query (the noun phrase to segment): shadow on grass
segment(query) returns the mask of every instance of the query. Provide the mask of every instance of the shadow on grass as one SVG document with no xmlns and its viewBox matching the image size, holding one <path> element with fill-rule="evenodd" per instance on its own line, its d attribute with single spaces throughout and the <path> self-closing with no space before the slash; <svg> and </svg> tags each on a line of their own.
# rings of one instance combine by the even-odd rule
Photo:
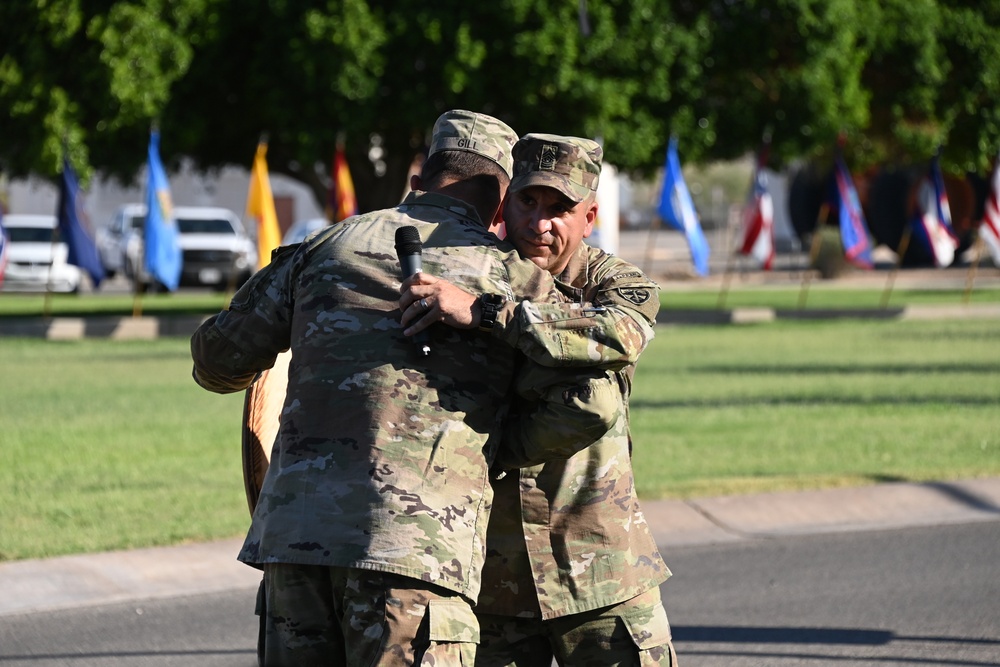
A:
<svg viewBox="0 0 1000 667">
<path fill-rule="evenodd" d="M 940 406 L 987 407 L 1000 405 L 1000 400 L 986 396 L 910 396 L 906 397 L 880 396 L 871 397 L 853 396 L 803 395 L 796 396 L 738 397 L 668 400 L 631 399 L 630 406 L 631 410 L 642 409 L 713 408 L 719 409 L 730 408 L 744 408 L 758 406 L 903 406 Z"/>
<path fill-rule="evenodd" d="M 744 364 L 734 365 L 697 365 L 688 367 L 685 371 L 694 374 L 768 375 L 824 375 L 828 374 L 847 375 L 871 374 L 888 375 L 913 375 L 959 373 L 991 375 L 1000 373 L 1000 363 L 935 363 L 902 365 L 884 364 L 819 364 L 785 365 Z"/>
</svg>

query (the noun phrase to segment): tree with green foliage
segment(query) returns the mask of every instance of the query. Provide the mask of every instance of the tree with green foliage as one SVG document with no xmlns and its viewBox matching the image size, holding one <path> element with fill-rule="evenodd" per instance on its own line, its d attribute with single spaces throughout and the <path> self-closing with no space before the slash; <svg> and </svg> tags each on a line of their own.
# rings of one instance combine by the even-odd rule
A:
<svg viewBox="0 0 1000 667">
<path fill-rule="evenodd" d="M 126 155 L 122 140 L 137 136 L 136 131 L 148 132 L 149 126 L 170 100 L 172 86 L 188 72 L 198 40 L 198 27 L 209 0 L 147 0 L 143 3 L 104 2 L 99 9 L 76 0 L 53 0 L 49 2 L 7 2 L 0 5 L 0 108 L 4 109 L 0 134 L 0 170 L 14 177 L 36 174 L 51 176 L 59 171 L 65 145 L 72 161 L 86 177 L 93 167 L 131 177 L 145 156 Z"/>
<path fill-rule="evenodd" d="M 307 183 L 321 202 L 329 182 L 329 166 L 338 139 L 344 140 L 362 211 L 397 202 L 412 158 L 424 148 L 432 122 L 446 108 L 467 108 L 497 115 L 520 132 L 553 132 L 599 138 L 609 161 L 628 173 L 649 174 L 661 167 L 669 135 L 678 136 L 686 163 L 733 158 L 756 148 L 765 129 L 771 130 L 773 167 L 796 158 L 827 160 L 841 132 L 848 136 L 847 160 L 856 168 L 888 160 L 920 164 L 940 145 L 943 165 L 953 171 L 986 169 L 1000 144 L 1000 112 L 992 99 L 1000 83 L 1000 2 L 963 0 L 715 0 L 705 3 L 688 0 L 499 0 L 491 3 L 347 0 L 51 0 L 0 4 L 0 106 L 7 111 L 0 129 L 0 170 L 13 177 L 57 174 L 63 144 L 84 177 L 93 169 L 131 181 L 142 167 L 150 124 L 160 123 L 164 159 L 174 164 L 184 155 L 202 170 L 250 164 L 258 138 L 268 135 L 270 169 Z"/>
</svg>

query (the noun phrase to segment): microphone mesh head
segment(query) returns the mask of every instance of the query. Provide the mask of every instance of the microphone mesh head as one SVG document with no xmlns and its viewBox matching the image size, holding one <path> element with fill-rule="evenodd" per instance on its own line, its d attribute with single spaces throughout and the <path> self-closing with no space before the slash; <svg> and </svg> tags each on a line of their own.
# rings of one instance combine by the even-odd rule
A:
<svg viewBox="0 0 1000 667">
<path fill-rule="evenodd" d="M 395 247 L 398 256 L 420 254 L 422 249 L 422 243 L 417 228 L 410 225 L 396 228 L 395 235 Z"/>
</svg>

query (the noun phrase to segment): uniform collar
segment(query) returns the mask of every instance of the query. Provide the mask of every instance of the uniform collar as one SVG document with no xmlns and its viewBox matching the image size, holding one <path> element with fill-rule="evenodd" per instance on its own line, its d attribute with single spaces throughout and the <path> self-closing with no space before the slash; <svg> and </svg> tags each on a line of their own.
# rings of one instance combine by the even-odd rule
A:
<svg viewBox="0 0 1000 667">
<path fill-rule="evenodd" d="M 561 274 L 555 278 L 557 283 L 562 287 L 563 291 L 576 297 L 582 297 L 584 287 L 588 284 L 590 269 L 590 255 L 591 249 L 586 243 L 581 242 Z"/>
<path fill-rule="evenodd" d="M 428 206 L 447 210 L 451 213 L 464 217 L 470 222 L 485 228 L 477 212 L 473 206 L 462 200 L 438 193 L 422 191 L 410 191 L 398 207 L 402 209 L 407 206 L 411 205 Z"/>
</svg>

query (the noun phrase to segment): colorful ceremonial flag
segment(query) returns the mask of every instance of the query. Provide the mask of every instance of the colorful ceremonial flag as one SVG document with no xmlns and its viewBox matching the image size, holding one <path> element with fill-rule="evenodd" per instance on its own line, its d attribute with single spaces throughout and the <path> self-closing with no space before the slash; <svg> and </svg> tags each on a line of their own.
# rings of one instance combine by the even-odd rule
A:
<svg viewBox="0 0 1000 667">
<path fill-rule="evenodd" d="M 841 240 L 846 259 L 855 266 L 866 269 L 873 269 L 872 248 L 864 214 L 851 176 L 841 155 L 837 155 L 834 173 L 835 203 L 838 216 Z"/>
<path fill-rule="evenodd" d="M 281 236 L 272 191 L 270 186 L 268 170 L 266 159 L 267 143 L 262 141 L 258 144 L 252 168 L 247 204 L 247 214 L 257 220 L 258 268 L 262 268 L 270 263 L 272 251 L 281 244 Z"/>
<path fill-rule="evenodd" d="M 775 252 L 773 224 L 773 200 L 768 190 L 767 177 L 763 170 L 766 162 L 767 150 L 765 145 L 756 161 L 750 193 L 743 211 L 743 241 L 739 253 L 756 259 L 764 270 L 772 270 Z"/>
<path fill-rule="evenodd" d="M 5 228 L 2 222 L 3 216 L 2 207 L 0 207 L 0 286 L 2 286 L 4 275 L 8 260 L 8 256 L 9 238 Z"/>
<path fill-rule="evenodd" d="M 989 194 L 986 201 L 984 216 L 979 228 L 978 234 L 988 249 L 994 264 L 1000 268 L 1000 155 L 997 161 L 992 177 Z"/>
<path fill-rule="evenodd" d="M 937 154 L 932 158 L 929 171 L 920 184 L 917 199 L 918 210 L 912 224 L 913 236 L 930 254 L 937 268 L 949 267 L 954 261 L 959 242 L 952 227 L 950 209 Z"/>
<path fill-rule="evenodd" d="M 658 211 L 660 217 L 671 225 L 685 233 L 696 272 L 703 277 L 709 274 L 709 261 L 710 249 L 701 227 L 689 192 L 684 180 L 677 151 L 676 138 L 672 137 L 669 143 Z"/>
<path fill-rule="evenodd" d="M 342 143 L 338 143 L 333 160 L 331 172 L 331 182 L 326 209 L 326 217 L 333 223 L 339 222 L 358 213 L 355 191 Z"/>
<path fill-rule="evenodd" d="M 183 259 L 179 241 L 179 231 L 174 217 L 169 183 L 159 155 L 159 131 L 153 130 L 150 135 L 148 154 L 147 195 L 147 214 L 144 230 L 144 258 L 146 269 L 151 277 L 171 291 L 175 291 L 179 285 Z"/>
<path fill-rule="evenodd" d="M 64 157 L 60 185 L 57 221 L 61 237 L 67 246 L 67 263 L 80 267 L 89 274 L 94 286 L 98 287 L 106 275 L 93 237 L 85 225 L 87 218 L 82 206 L 77 177 L 67 158 Z"/>
</svg>

